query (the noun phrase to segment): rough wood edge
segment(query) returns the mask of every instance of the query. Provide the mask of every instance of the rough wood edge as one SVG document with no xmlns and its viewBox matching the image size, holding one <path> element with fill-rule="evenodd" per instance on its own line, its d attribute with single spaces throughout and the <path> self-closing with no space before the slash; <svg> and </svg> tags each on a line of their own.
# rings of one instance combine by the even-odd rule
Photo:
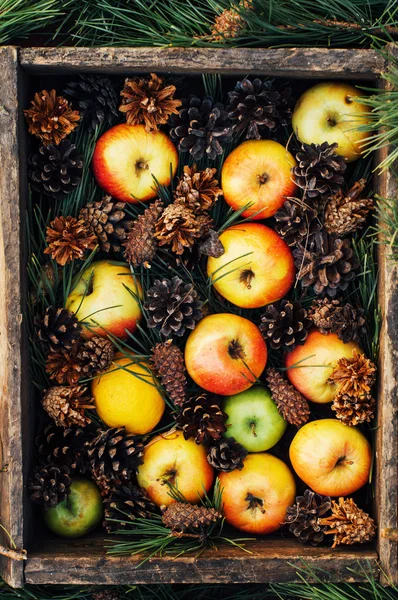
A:
<svg viewBox="0 0 398 600">
<path fill-rule="evenodd" d="M 222 72 L 227 75 L 239 72 L 265 74 L 272 76 L 295 77 L 315 77 L 372 79 L 384 69 L 384 58 L 373 50 L 310 48 L 253 49 L 248 48 L 99 48 L 70 47 L 66 48 L 20 48 L 19 53 L 20 65 L 28 71 L 50 71 L 59 73 L 66 70 L 93 71 L 100 69 L 107 73 L 124 72 L 132 73 L 147 70 L 186 73 L 213 73 Z"/>
</svg>

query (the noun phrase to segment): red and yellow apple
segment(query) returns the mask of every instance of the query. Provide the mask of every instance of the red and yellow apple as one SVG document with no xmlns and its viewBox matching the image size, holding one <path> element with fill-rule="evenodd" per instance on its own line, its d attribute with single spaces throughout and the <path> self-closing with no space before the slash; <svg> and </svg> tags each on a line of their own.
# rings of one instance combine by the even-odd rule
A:
<svg viewBox="0 0 398 600">
<path fill-rule="evenodd" d="M 82 334 L 86 339 L 96 335 L 106 337 L 108 333 L 122 339 L 127 339 L 128 331 L 133 332 L 142 316 L 138 297 L 142 297 L 142 290 L 139 282 L 132 275 L 129 267 L 107 260 L 102 260 L 91 263 L 76 280 L 66 302 L 66 308 L 75 314 L 83 326 Z"/>
<path fill-rule="evenodd" d="M 338 338 L 337 334 L 322 334 L 319 330 L 312 329 L 303 345 L 299 345 L 285 356 L 285 366 L 287 370 L 287 375 L 290 381 L 298 391 L 310 401 L 321 404 L 332 402 L 337 394 L 337 386 L 328 380 L 340 358 L 352 358 L 354 350 L 361 351 L 358 344 L 354 342 L 345 343 Z"/>
<path fill-rule="evenodd" d="M 295 271 L 294 262 L 291 250 L 285 242 L 274 230 L 259 223 L 243 223 L 245 224 L 231 226 L 221 233 L 220 239 L 226 251 L 219 258 L 209 257 L 207 265 L 207 272 L 216 291 L 232 303 L 243 308 L 257 308 L 276 301 L 285 296 L 295 281 Z"/>
<path fill-rule="evenodd" d="M 153 502 L 159 506 L 167 506 L 175 502 L 170 495 L 170 488 L 168 484 L 174 485 L 189 503 L 198 503 L 210 489 L 213 483 L 214 472 L 207 460 L 207 451 L 204 445 L 197 445 L 194 440 L 185 440 L 182 431 L 172 430 L 158 436 L 146 446 L 143 457 L 144 463 L 138 468 L 137 479 L 139 486 L 145 489 Z"/>
<path fill-rule="evenodd" d="M 356 100 L 362 95 L 361 91 L 347 83 L 334 81 L 317 84 L 306 91 L 298 100 L 293 113 L 292 122 L 293 129 L 300 141 L 308 144 L 337 143 L 336 153 L 343 156 L 347 161 L 353 161 L 359 158 L 361 154 L 361 144 L 369 134 L 365 131 L 358 130 L 359 127 L 367 124 L 369 119 L 369 108 Z"/>
<path fill-rule="evenodd" d="M 178 154 L 174 145 L 168 136 L 161 131 L 147 132 L 144 125 L 135 125 L 119 124 L 110 129 L 100 137 L 96 145 L 92 161 L 92 166 L 95 177 L 100 187 L 117 199 L 125 202 L 134 203 L 146 201 L 157 196 L 156 182 L 161 185 L 168 186 L 176 171 L 178 162 Z"/>
<path fill-rule="evenodd" d="M 210 315 L 202 319 L 188 337 L 185 348 L 185 362 L 187 370 L 192 379 L 201 387 L 210 392 L 221 395 L 233 395 L 248 389 L 254 384 L 264 370 L 267 360 L 267 350 L 265 342 L 258 327 L 248 319 L 233 314 L 222 313 Z"/>
<path fill-rule="evenodd" d="M 352 494 L 368 482 L 372 456 L 370 444 L 365 437 L 357 428 L 348 426 L 335 419 L 325 419 L 310 422 L 304 425 L 296 434 L 290 446 L 289 454 L 292 465 L 296 473 L 313 491 L 326 496 L 344 496 Z"/>
<path fill-rule="evenodd" d="M 297 164 L 293 156 L 278 142 L 270 140 L 250 140 L 242 143 L 228 155 L 222 167 L 221 178 L 222 187 L 225 200 L 234 210 L 238 210 L 249 204 L 251 205 L 242 213 L 244 217 L 251 217 L 255 219 L 265 219 L 273 216 L 283 204 L 287 196 L 293 196 L 296 186 L 291 177 L 291 168 Z"/>
<path fill-rule="evenodd" d="M 295 481 L 293 475 L 285 463 L 279 459 L 267 453 L 248 454 L 244 461 L 243 469 L 219 474 L 219 478 L 222 491 L 223 513 L 227 522 L 240 530 L 255 534 L 267 534 L 277 531 L 285 520 L 287 508 L 294 503 L 296 492 Z"/>
</svg>

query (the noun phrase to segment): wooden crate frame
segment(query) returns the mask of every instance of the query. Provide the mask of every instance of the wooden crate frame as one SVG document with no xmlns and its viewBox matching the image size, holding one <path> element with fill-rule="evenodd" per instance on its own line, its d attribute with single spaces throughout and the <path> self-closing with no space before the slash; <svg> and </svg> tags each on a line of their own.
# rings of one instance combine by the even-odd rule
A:
<svg viewBox="0 0 398 600">
<path fill-rule="evenodd" d="M 384 59 L 373 50 L 309 49 L 263 49 L 97 48 L 31 48 L 1 47 L 0 52 L 0 387 L 0 522 L 10 535 L 17 549 L 28 548 L 28 559 L 24 561 L 1 557 L 0 573 L 7 582 L 16 588 L 26 583 L 43 584 L 226 583 L 262 583 L 298 580 L 297 569 L 305 561 L 310 567 L 324 569 L 329 579 L 335 581 L 359 581 L 365 579 L 365 571 L 381 577 L 383 582 L 397 581 L 397 542 L 392 539 L 391 531 L 397 531 L 397 478 L 398 313 L 397 266 L 387 260 L 384 247 L 380 246 L 379 257 L 380 277 L 379 300 L 383 316 L 379 373 L 379 413 L 376 435 L 376 487 L 375 510 L 378 527 L 378 538 L 375 546 L 336 549 L 304 547 L 291 539 L 260 539 L 248 545 L 252 555 L 230 547 L 204 552 L 199 559 L 188 555 L 178 558 L 153 559 L 136 570 L 140 557 L 111 557 L 106 555 L 101 540 L 95 537 L 76 541 L 52 540 L 39 551 L 29 552 L 30 505 L 26 491 L 26 479 L 31 451 L 30 408 L 27 380 L 28 372 L 27 340 L 24 315 L 27 284 L 25 236 L 25 207 L 27 195 L 26 166 L 24 151 L 26 130 L 21 109 L 29 103 L 26 92 L 30 75 L 87 72 L 130 74 L 137 72 L 216 73 L 231 75 L 254 74 L 294 78 L 321 79 L 369 80 L 375 86 L 381 72 L 388 68 Z M 397 198 L 398 185 L 390 173 L 383 173 L 377 180 L 377 191 L 381 196 Z M 3 534 L 2 543 L 10 546 L 10 540 Z"/>
</svg>

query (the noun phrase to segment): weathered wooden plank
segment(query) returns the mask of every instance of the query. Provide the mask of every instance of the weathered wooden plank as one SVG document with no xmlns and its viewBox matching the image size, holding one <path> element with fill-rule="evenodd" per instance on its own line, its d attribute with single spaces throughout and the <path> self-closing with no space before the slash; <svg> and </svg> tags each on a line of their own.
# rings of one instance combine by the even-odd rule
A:
<svg viewBox="0 0 398 600">
<path fill-rule="evenodd" d="M 28 71 L 60 73 L 68 71 L 100 71 L 111 74 L 119 72 L 130 73 L 143 71 L 174 72 L 190 74 L 213 73 L 233 74 L 240 73 L 252 73 L 274 76 L 301 78 L 309 77 L 314 78 L 372 79 L 384 69 L 384 59 L 373 50 L 284 48 L 280 49 L 262 49 L 240 48 L 235 49 L 185 48 L 22 48 L 19 53 L 21 66 Z"/>
<path fill-rule="evenodd" d="M 201 554 L 199 559 L 188 555 L 176 558 L 167 557 L 153 559 L 137 568 L 143 557 L 113 557 L 105 555 L 102 539 L 81 542 L 45 541 L 45 551 L 31 552 L 25 570 L 26 583 L 39 584 L 58 583 L 81 584 L 143 584 L 166 583 L 262 583 L 298 581 L 297 567 L 303 567 L 303 559 L 309 567 L 323 569 L 332 581 L 363 581 L 365 573 L 372 573 L 378 577 L 377 554 L 373 549 L 339 549 L 304 547 L 299 546 L 295 540 L 267 539 L 254 541 L 246 546 L 253 554 L 249 554 L 227 545 L 220 546 L 218 551 L 210 550 Z"/>
</svg>

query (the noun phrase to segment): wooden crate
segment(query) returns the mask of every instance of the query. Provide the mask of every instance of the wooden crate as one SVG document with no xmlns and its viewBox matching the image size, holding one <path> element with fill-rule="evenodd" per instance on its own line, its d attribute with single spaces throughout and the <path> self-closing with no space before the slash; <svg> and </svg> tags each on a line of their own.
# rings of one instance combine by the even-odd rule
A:
<svg viewBox="0 0 398 600">
<path fill-rule="evenodd" d="M 380 278 L 379 299 L 384 319 L 381 337 L 380 380 L 376 437 L 375 514 L 378 525 L 378 538 L 375 545 L 339 549 L 304 547 L 292 539 L 259 539 L 248 546 L 252 553 L 246 554 L 229 546 L 203 553 L 199 559 L 188 555 L 178 558 L 153 559 L 137 570 L 141 557 L 110 557 L 104 552 L 102 536 L 98 535 L 76 541 L 32 539 L 32 516 L 26 490 L 26 478 L 32 452 L 31 407 L 28 391 L 27 348 L 24 314 L 27 283 L 25 237 L 25 205 L 27 197 L 26 164 L 24 153 L 26 143 L 22 109 L 28 105 L 30 76 L 78 72 L 131 74 L 136 72 L 215 73 L 226 75 L 254 74 L 307 79 L 344 79 L 353 82 L 366 80 L 375 87 L 380 73 L 387 68 L 384 59 L 372 50 L 306 49 L 125 49 L 49 48 L 23 49 L 3 47 L 0 51 L 0 356 L 1 403 L 0 408 L 0 478 L 1 524 L 9 533 L 17 548 L 27 548 L 27 562 L 1 557 L 1 576 L 14 587 L 24 583 L 49 584 L 205 583 L 260 583 L 298 580 L 296 569 L 304 560 L 310 567 L 324 569 L 332 581 L 353 581 L 363 579 L 366 571 L 397 581 L 397 542 L 388 537 L 388 530 L 397 530 L 397 475 L 398 311 L 397 267 L 388 261 L 381 245 L 379 256 Z M 397 198 L 398 186 L 390 173 L 376 177 L 375 187 L 380 195 Z M 10 540 L 3 534 L 2 543 L 10 546 Z"/>
</svg>

